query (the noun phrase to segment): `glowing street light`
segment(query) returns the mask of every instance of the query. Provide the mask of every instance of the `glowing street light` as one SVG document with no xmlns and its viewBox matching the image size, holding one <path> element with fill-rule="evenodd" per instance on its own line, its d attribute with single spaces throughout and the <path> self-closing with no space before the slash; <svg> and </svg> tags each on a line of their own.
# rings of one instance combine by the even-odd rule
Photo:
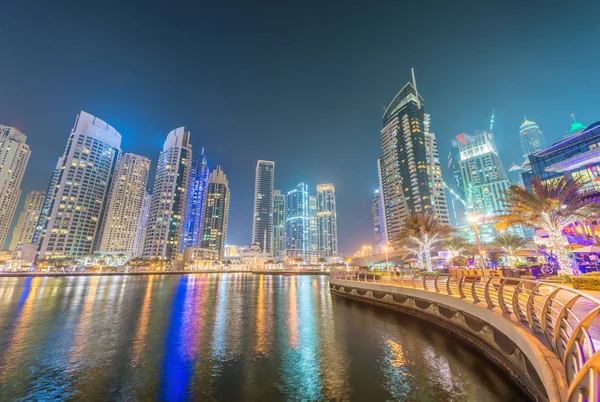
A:
<svg viewBox="0 0 600 402">
<path fill-rule="evenodd" d="M 467 219 L 472 225 L 475 236 L 476 242 L 480 256 L 480 264 L 482 268 L 484 275 L 487 275 L 485 262 L 484 257 L 484 253 L 481 247 L 480 235 L 479 234 L 478 226 L 477 226 L 480 219 L 480 216 L 476 215 L 469 215 Z"/>
<path fill-rule="evenodd" d="M 389 265 L 388 252 L 391 248 L 387 245 L 383 247 L 384 252 L 385 250 L 386 262 L 386 272 L 387 270 L 389 274 Z"/>
</svg>

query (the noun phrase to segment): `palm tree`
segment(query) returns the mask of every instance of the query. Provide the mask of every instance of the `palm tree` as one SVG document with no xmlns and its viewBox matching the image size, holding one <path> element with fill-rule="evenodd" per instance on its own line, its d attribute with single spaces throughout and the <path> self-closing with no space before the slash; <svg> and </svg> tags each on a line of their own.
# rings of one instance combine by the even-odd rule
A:
<svg viewBox="0 0 600 402">
<path fill-rule="evenodd" d="M 496 242 L 498 246 L 508 253 L 509 264 L 512 265 L 513 259 L 514 254 L 522 250 L 525 244 L 525 240 L 521 237 L 517 235 L 511 234 L 502 234 L 496 237 Z"/>
<path fill-rule="evenodd" d="M 560 272 L 565 274 L 569 263 L 566 249 L 562 242 L 562 231 L 565 227 L 578 221 L 587 221 L 596 219 L 600 213 L 600 194 L 596 192 L 580 192 L 582 185 L 564 177 L 555 180 L 543 182 L 539 176 L 531 181 L 532 193 L 516 185 L 512 185 L 506 193 L 505 200 L 507 212 L 499 217 L 497 225 L 498 229 L 519 225 L 534 228 L 542 228 L 548 233 L 550 241 L 556 254 Z"/>
<path fill-rule="evenodd" d="M 407 217 L 401 232 L 397 234 L 396 238 L 406 250 L 417 253 L 421 266 L 425 258 L 427 270 L 432 271 L 433 267 L 431 256 L 431 252 L 433 247 L 448 238 L 454 230 L 449 225 L 441 224 L 430 214 L 416 214 Z"/>
<path fill-rule="evenodd" d="M 471 245 L 465 239 L 461 237 L 457 237 L 453 236 L 454 237 L 450 237 L 443 241 L 442 246 L 445 250 L 454 252 L 460 255 L 464 251 Z"/>
</svg>

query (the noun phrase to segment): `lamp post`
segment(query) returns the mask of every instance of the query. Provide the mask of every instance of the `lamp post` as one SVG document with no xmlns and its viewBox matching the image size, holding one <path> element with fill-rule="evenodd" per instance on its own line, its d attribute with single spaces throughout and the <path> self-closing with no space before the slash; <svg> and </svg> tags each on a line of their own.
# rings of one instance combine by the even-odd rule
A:
<svg viewBox="0 0 600 402">
<path fill-rule="evenodd" d="M 389 274 L 389 264 L 388 253 L 389 247 L 387 246 L 383 247 L 383 248 L 385 252 L 386 262 L 386 270 Z"/>
<path fill-rule="evenodd" d="M 471 215 L 467 218 L 472 225 L 475 236 L 476 242 L 478 249 L 480 257 L 480 264 L 482 268 L 484 275 L 486 275 L 487 274 L 483 250 L 482 252 L 480 237 L 478 227 L 477 225 L 479 221 L 480 217 L 476 215 Z"/>
</svg>

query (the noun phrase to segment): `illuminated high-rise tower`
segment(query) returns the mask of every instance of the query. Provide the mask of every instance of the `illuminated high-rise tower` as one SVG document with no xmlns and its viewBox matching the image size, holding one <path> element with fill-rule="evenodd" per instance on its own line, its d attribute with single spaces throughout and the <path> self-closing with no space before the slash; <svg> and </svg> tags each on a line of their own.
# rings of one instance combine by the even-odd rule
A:
<svg viewBox="0 0 600 402">
<path fill-rule="evenodd" d="M 523 155 L 524 158 L 527 159 L 529 155 L 546 148 L 546 143 L 544 135 L 537 124 L 524 118 L 524 122 L 521 124 L 519 132 L 520 138 L 520 142 Z"/>
<path fill-rule="evenodd" d="M 273 197 L 273 232 L 271 249 L 274 260 L 282 259 L 284 255 L 285 249 L 284 237 L 285 231 L 285 195 L 282 194 L 280 190 L 274 190 Z"/>
<path fill-rule="evenodd" d="M 143 258 L 157 258 L 170 260 L 176 257 L 180 249 L 183 218 L 185 210 L 187 191 L 191 164 L 192 148 L 190 141 L 190 133 L 183 126 L 169 132 L 159 157 L 152 195 L 150 210 L 145 236 Z"/>
<path fill-rule="evenodd" d="M 207 249 L 214 250 L 218 252 L 219 259 L 223 259 L 227 234 L 229 206 L 230 202 L 230 193 L 227 178 L 219 165 L 210 175 L 206 198 L 205 218 L 203 222 L 201 247 Z"/>
<path fill-rule="evenodd" d="M 285 205 L 286 209 L 285 242 L 286 254 L 295 258 L 304 258 L 311 249 L 310 222 L 310 203 L 308 189 L 306 184 L 300 183 L 296 188 L 288 192 Z"/>
<path fill-rule="evenodd" d="M 150 159 L 134 154 L 126 153 L 118 162 L 108 198 L 107 205 L 101 232 L 96 251 L 100 252 L 125 254 L 131 257 L 135 256 L 140 246 L 138 242 L 140 241 L 138 234 L 143 224 L 144 202 L 147 194 L 146 190 L 150 167 Z"/>
<path fill-rule="evenodd" d="M 7 237 L 10 226 L 14 217 L 21 193 L 21 184 L 31 152 L 28 144 L 26 144 L 26 135 L 12 127 L 0 125 L 0 247 L 2 248 Z"/>
<path fill-rule="evenodd" d="M 383 153 L 379 161 L 381 188 L 383 195 L 387 240 L 392 243 L 403 226 L 407 216 L 415 214 L 433 214 L 440 223 L 449 224 L 449 218 L 447 205 L 435 135 L 430 130 L 430 116 L 424 110 L 424 101 L 418 92 L 413 70 L 413 80 L 405 85 L 388 106 L 383 116 L 383 128 L 381 132 L 382 149 Z"/>
<path fill-rule="evenodd" d="M 316 197 L 317 201 L 317 226 L 319 246 L 318 249 L 322 252 L 324 256 L 337 256 L 338 248 L 336 205 L 335 189 L 333 184 L 319 184 L 316 189 L 317 193 Z"/>
<path fill-rule="evenodd" d="M 273 235 L 273 186 L 275 182 L 275 162 L 259 160 L 256 165 L 256 174 L 254 192 L 254 214 L 252 220 L 252 244 L 258 244 L 262 252 L 271 253 L 271 238 Z"/>
<path fill-rule="evenodd" d="M 32 191 L 25 197 L 25 204 L 22 211 L 20 212 L 18 220 L 13 232 L 9 250 L 13 250 L 20 244 L 31 244 L 37 223 L 42 207 L 45 195 L 45 193 L 41 191 Z"/>
<path fill-rule="evenodd" d="M 121 136 L 111 125 L 83 111 L 78 116 L 67 142 L 63 156 L 59 160 L 51 179 L 51 185 L 55 183 L 54 189 L 49 187 L 39 221 L 41 225 L 39 233 L 40 237 L 39 258 L 52 258 L 68 256 L 79 256 L 91 253 L 100 228 L 100 224 L 105 208 L 111 182 L 120 154 Z"/>
<path fill-rule="evenodd" d="M 206 158 L 204 154 L 204 148 L 197 158 L 192 159 L 190 175 L 187 190 L 187 196 L 180 251 L 183 252 L 187 246 L 199 246 L 202 238 L 201 228 L 204 215 L 204 209 L 209 177 L 209 169 Z"/>
</svg>

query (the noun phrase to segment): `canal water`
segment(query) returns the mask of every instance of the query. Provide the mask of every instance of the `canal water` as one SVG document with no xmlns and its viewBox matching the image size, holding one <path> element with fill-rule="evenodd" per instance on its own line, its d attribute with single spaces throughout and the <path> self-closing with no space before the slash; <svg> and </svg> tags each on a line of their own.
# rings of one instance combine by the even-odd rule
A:
<svg viewBox="0 0 600 402">
<path fill-rule="evenodd" d="M 331 296 L 326 276 L 272 276 L 245 274 L 200 274 L 184 276 L 131 276 L 36 278 L 0 278 L 0 401 L 23 400 L 147 400 L 310 401 L 323 400 L 388 401 L 518 401 L 527 399 L 510 380 L 481 356 L 436 327 L 411 317 Z"/>
</svg>

